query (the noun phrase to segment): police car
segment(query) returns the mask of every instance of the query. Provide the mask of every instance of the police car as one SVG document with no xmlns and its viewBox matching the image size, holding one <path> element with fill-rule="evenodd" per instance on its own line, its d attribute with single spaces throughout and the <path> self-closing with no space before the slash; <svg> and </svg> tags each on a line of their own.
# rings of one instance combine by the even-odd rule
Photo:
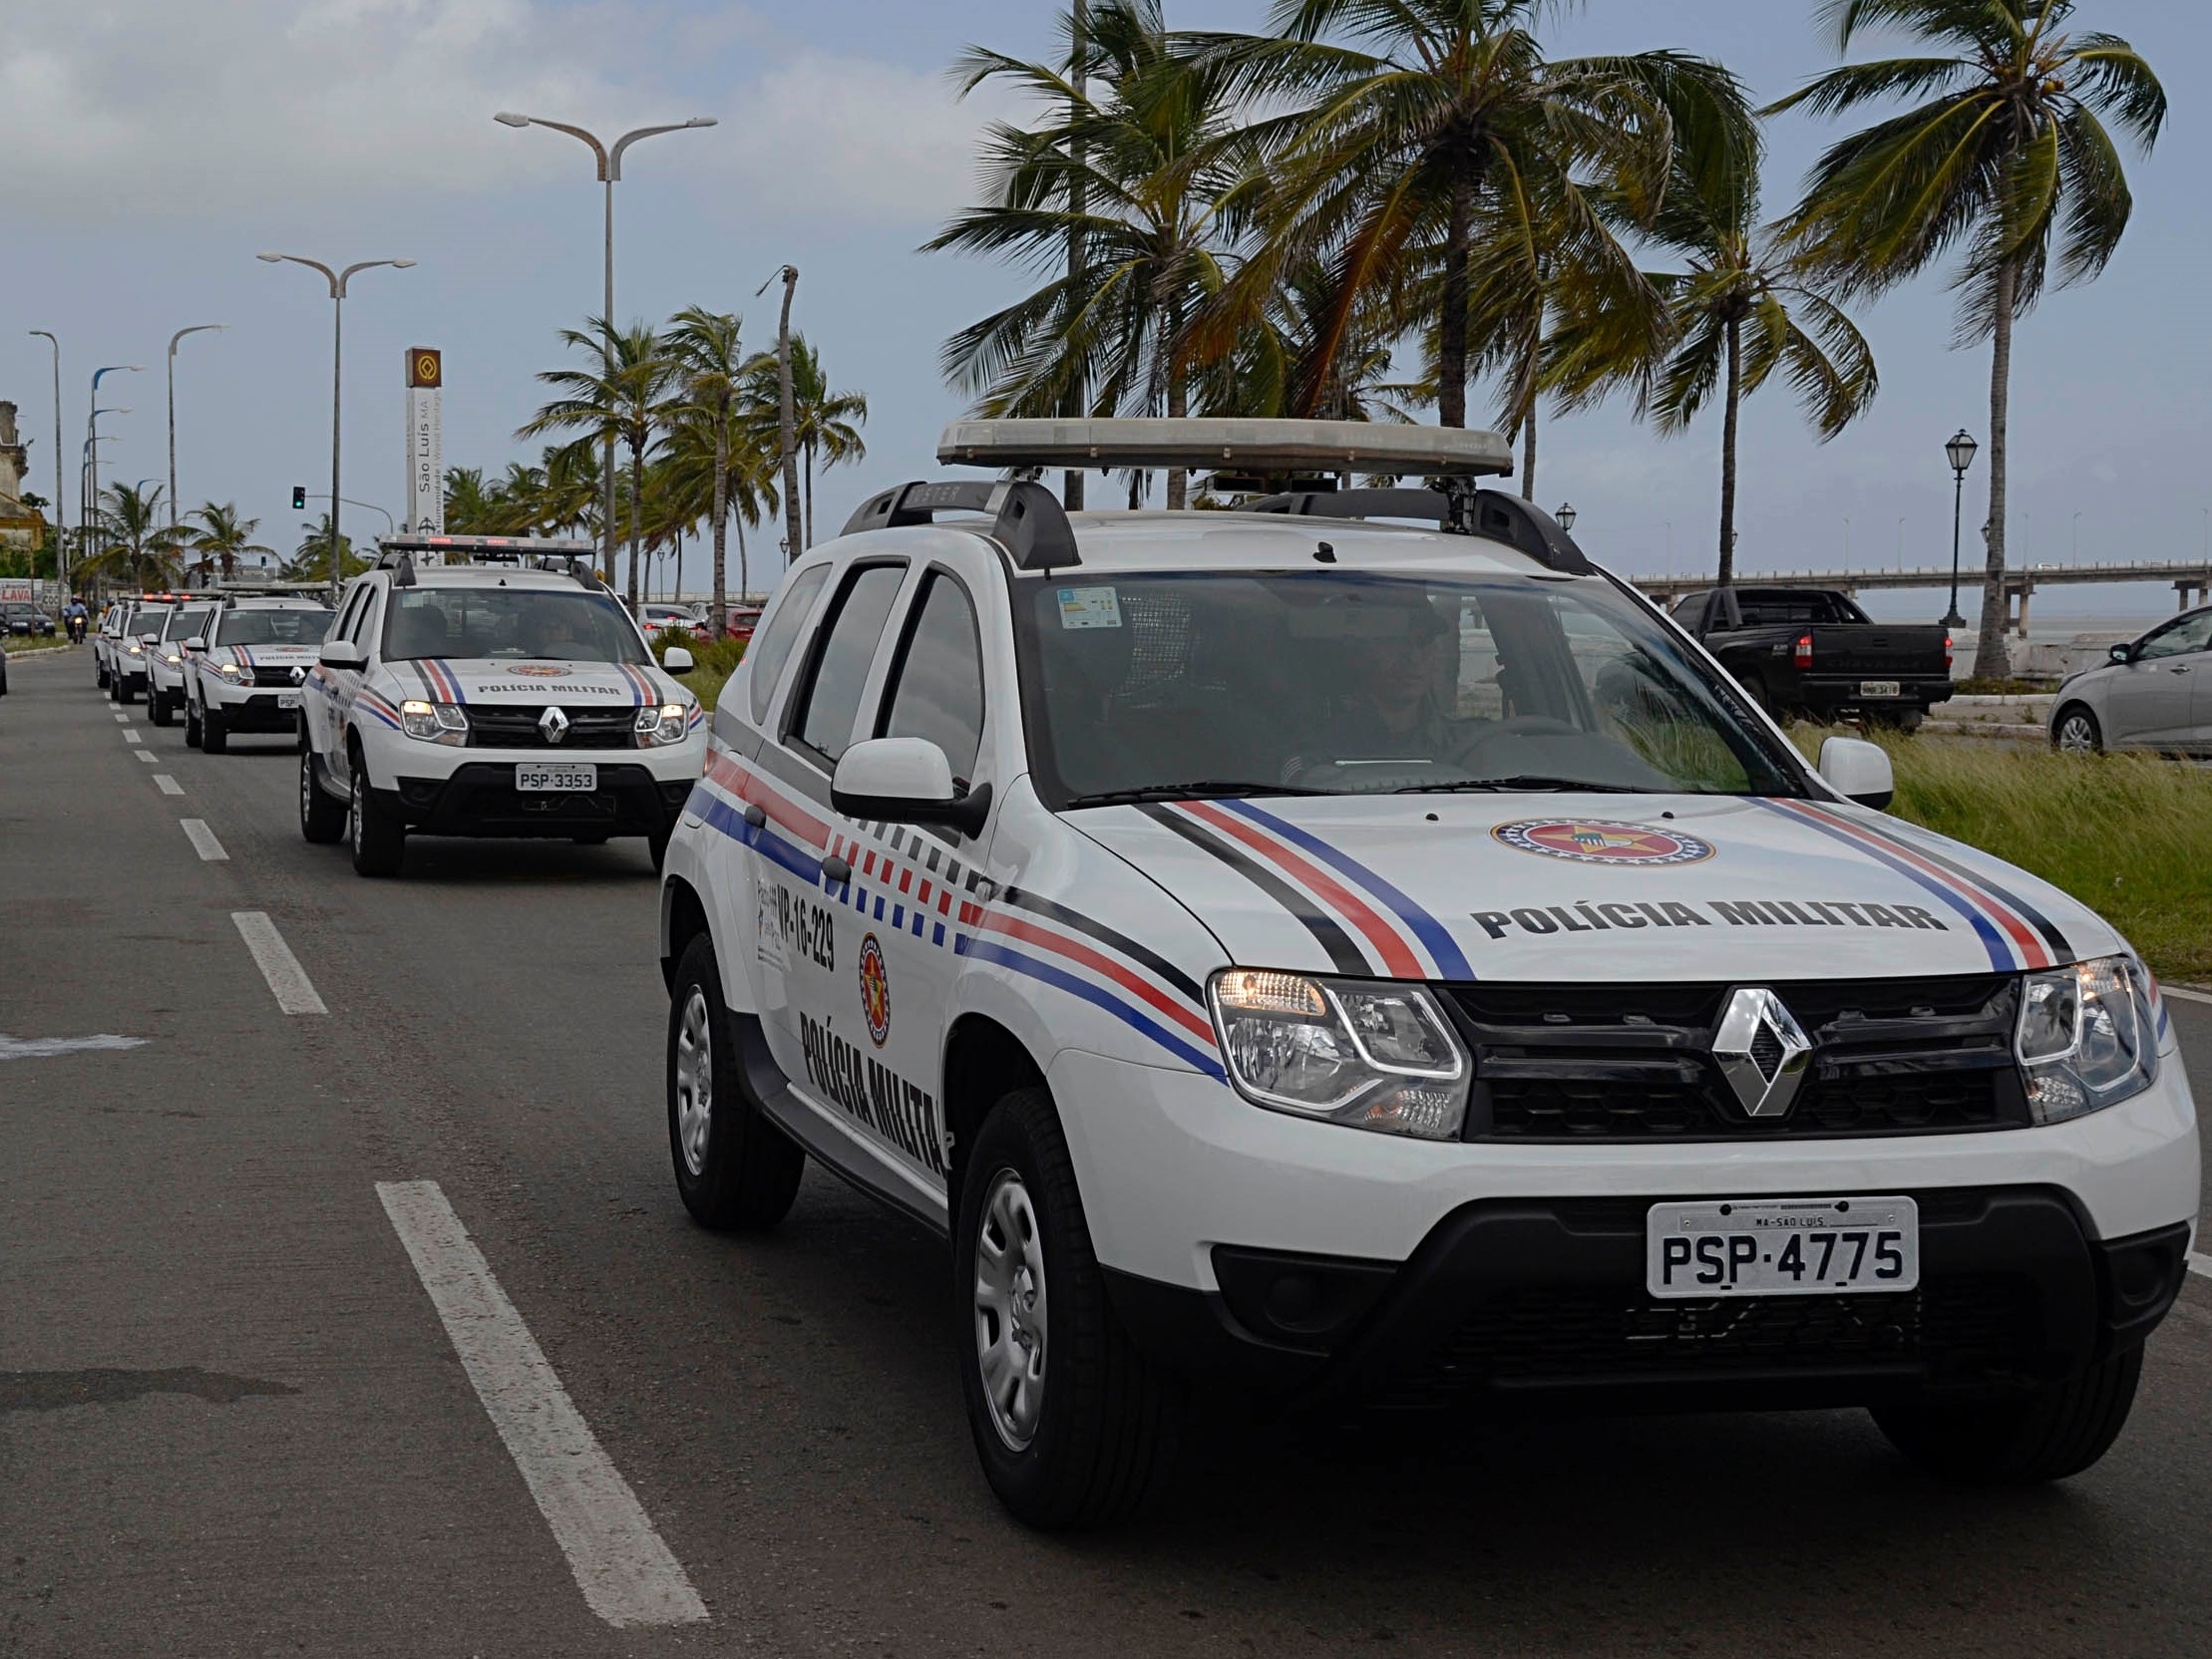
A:
<svg viewBox="0 0 2212 1659">
<path fill-rule="evenodd" d="M 185 742 L 208 753 L 223 753 L 233 733 L 269 733 L 292 737 L 300 731 L 303 688 L 335 612 L 307 589 L 286 586 L 237 588 L 223 593 L 196 639 L 187 643 L 184 698 Z"/>
<path fill-rule="evenodd" d="M 1165 1478 L 1194 1383 L 1252 1388 L 1291 1408 L 1396 1410 L 1564 1400 L 1600 1408 L 1863 1406 L 1906 1456 L 1964 1477 L 2050 1480 L 2092 1464 L 2126 1419 L 2146 1337 L 2179 1291 L 2198 1202 L 2198 1127 L 2158 988 L 2121 936 L 2082 904 L 1995 858 L 1885 816 L 1892 776 L 1883 750 L 1830 738 L 1813 770 L 1707 654 L 1525 500 L 1472 483 L 1511 464 L 1492 435 L 1319 423 L 1005 421 L 947 428 L 940 459 L 1000 468 L 1216 466 L 1274 478 L 1352 472 L 1432 479 L 1436 490 L 1292 490 L 1226 512 L 1065 513 L 1039 484 L 914 484 L 883 493 L 790 570 L 716 712 L 706 774 L 667 852 L 662 892 L 668 1135 L 681 1199 L 709 1227 L 767 1227 L 788 1211 L 807 1156 L 950 1239 L 958 1356 L 975 1449 L 1000 1498 L 1033 1524 L 1081 1524 L 1128 1510 Z"/>
<path fill-rule="evenodd" d="M 169 726 L 184 704 L 186 664 L 198 646 L 205 622 L 212 612 L 213 602 L 202 596 L 173 606 L 162 620 L 161 631 L 147 642 L 143 655 L 147 674 L 146 697 L 151 722 L 158 726 Z"/>
<path fill-rule="evenodd" d="M 705 749 L 704 712 L 672 676 L 690 672 L 690 653 L 672 647 L 658 666 L 630 617 L 582 563 L 590 544 L 537 539 L 457 536 L 387 539 L 376 567 L 351 582 L 304 686 L 299 806 L 302 834 L 311 841 L 347 840 L 355 869 L 366 876 L 397 873 L 408 834 L 557 837 L 594 844 L 620 834 L 646 836 L 656 863 L 701 768 Z"/>
<path fill-rule="evenodd" d="M 114 604 L 105 618 L 94 648 L 97 682 L 108 691 L 111 703 L 129 704 L 146 690 L 148 675 L 146 654 L 150 641 L 158 639 L 171 604 L 167 598 L 148 596 L 123 599 Z"/>
</svg>

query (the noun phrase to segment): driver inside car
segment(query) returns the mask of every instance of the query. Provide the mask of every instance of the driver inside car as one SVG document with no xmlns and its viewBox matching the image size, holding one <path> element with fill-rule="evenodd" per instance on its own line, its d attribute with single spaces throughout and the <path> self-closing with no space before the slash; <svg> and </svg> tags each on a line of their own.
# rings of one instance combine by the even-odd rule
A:
<svg viewBox="0 0 2212 1659">
<path fill-rule="evenodd" d="M 1467 740 L 1466 724 L 1449 714 L 1443 698 L 1450 626 L 1426 601 L 1365 610 L 1358 632 L 1344 643 L 1345 689 L 1336 696 L 1319 744 L 1286 762 L 1283 781 L 1294 782 L 1300 773 L 1318 766 L 1388 760 L 1426 763 L 1444 759 Z"/>
</svg>

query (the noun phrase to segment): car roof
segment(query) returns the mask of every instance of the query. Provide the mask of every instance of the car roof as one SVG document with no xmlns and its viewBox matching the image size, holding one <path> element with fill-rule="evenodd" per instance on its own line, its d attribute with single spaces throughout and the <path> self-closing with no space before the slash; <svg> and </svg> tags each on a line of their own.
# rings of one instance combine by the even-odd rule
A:
<svg viewBox="0 0 2212 1659">
<path fill-rule="evenodd" d="M 303 596 L 241 596 L 230 599 L 226 608 L 233 610 L 259 609 L 268 610 L 299 609 L 327 611 L 330 607 L 325 600 Z"/>
<path fill-rule="evenodd" d="M 602 593 L 600 589 L 582 587 L 575 578 L 562 571 L 537 569 L 511 564 L 486 564 L 438 565 L 416 565 L 414 572 L 415 586 L 425 588 L 507 587 L 511 589 Z"/>
</svg>

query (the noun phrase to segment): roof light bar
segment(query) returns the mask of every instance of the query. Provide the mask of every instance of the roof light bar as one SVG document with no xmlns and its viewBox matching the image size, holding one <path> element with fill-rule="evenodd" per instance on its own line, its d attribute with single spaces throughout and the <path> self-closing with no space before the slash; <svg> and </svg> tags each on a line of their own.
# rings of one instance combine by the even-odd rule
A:
<svg viewBox="0 0 2212 1659">
<path fill-rule="evenodd" d="M 955 421 L 944 427 L 936 450 L 939 463 L 1004 468 L 1213 468 L 1226 466 L 1261 475 L 1343 471 L 1421 477 L 1508 475 L 1514 470 L 1510 445 L 1499 434 L 1463 429 L 1380 423 L 1227 418 L 1172 419 L 1123 418 L 1088 420 L 1020 419 Z"/>
</svg>

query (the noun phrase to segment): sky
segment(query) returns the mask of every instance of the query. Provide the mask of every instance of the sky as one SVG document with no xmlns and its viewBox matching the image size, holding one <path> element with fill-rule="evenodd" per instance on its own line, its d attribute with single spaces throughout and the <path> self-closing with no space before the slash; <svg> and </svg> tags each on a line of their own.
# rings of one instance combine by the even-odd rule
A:
<svg viewBox="0 0 2212 1659">
<path fill-rule="evenodd" d="M 416 267 L 359 275 L 346 302 L 345 496 L 395 511 L 403 504 L 403 352 L 414 344 L 444 349 L 446 461 L 496 471 L 539 448 L 512 435 L 543 399 L 535 375 L 563 361 L 556 334 L 600 305 L 600 200 L 585 150 L 560 134 L 495 125 L 493 112 L 513 108 L 609 132 L 704 114 L 720 124 L 633 147 L 617 194 L 617 316 L 657 320 L 690 303 L 744 313 L 749 344 L 773 344 L 777 292 L 755 293 L 788 260 L 802 271 L 794 320 L 821 352 L 834 385 L 868 395 L 867 459 L 819 481 L 818 537 L 876 488 L 935 473 L 934 436 L 962 407 L 935 367 L 941 340 L 1021 289 L 1018 270 L 917 248 L 973 194 L 976 132 L 1014 108 L 989 92 L 960 102 L 946 69 L 971 41 L 1028 58 L 1050 54 L 1055 6 L 1033 0 L 14 0 L 0 35 L 0 206 L 10 255 L 0 318 L 0 397 L 18 402 L 38 493 L 52 490 L 55 413 L 45 327 L 62 339 L 64 454 L 75 469 L 93 368 L 140 364 L 103 382 L 104 479 L 166 479 L 165 350 L 174 329 L 210 321 L 229 329 L 186 338 L 176 357 L 180 498 L 236 502 L 286 552 L 303 530 L 289 491 L 329 488 L 331 305 L 319 276 L 253 260 L 261 248 L 341 261 L 411 256 Z M 2128 36 L 2165 75 L 2176 102 L 2153 157 L 2128 156 L 2136 215 L 2115 261 L 2094 285 L 2050 294 L 2019 329 L 2012 406 L 2015 563 L 2212 555 L 2212 477 L 2204 455 L 2212 361 L 2201 319 L 2212 130 L 2182 71 L 2212 48 L 2212 7 L 2177 0 L 2081 0 L 2077 25 Z M 1934 276 L 1854 313 L 1875 351 L 1883 389 L 1868 417 L 1823 446 L 1779 385 L 1745 406 L 1738 558 L 1747 570 L 1949 562 L 1952 481 L 1941 447 L 1960 426 L 1988 438 L 1988 347 L 1953 348 L 1952 297 Z M 1577 506 L 1577 539 L 1624 574 L 1705 569 L 1717 540 L 1717 419 L 1660 440 L 1620 405 L 1543 425 L 1537 498 Z M 1722 60 L 1767 101 L 1838 61 L 1810 0 L 1593 0 L 1560 8 L 1545 29 L 1554 56 L 1671 46 Z M 1793 115 L 1769 124 L 1766 207 L 1784 211 L 1813 156 L 1843 130 Z M 2174 605 L 2166 588 L 2070 588 L 2038 597 L 2038 610 L 2157 617 Z M 1267 0 L 1167 0 L 1175 27 L 1260 28 Z M 1967 560 L 1978 559 L 1987 450 L 1966 484 Z M 1885 615 L 1936 607 L 1918 594 L 1870 601 Z M 754 571 L 779 569 L 775 529 L 762 528 Z M 374 532 L 381 515 L 346 507 L 348 530 Z"/>
</svg>

